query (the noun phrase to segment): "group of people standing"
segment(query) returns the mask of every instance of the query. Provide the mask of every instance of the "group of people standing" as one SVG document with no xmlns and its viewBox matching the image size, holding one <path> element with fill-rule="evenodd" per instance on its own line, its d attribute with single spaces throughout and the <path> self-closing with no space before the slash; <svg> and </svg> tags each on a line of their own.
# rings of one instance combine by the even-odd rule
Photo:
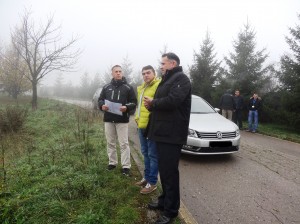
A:
<svg viewBox="0 0 300 224">
<path fill-rule="evenodd" d="M 144 157 L 144 175 L 142 179 L 135 184 L 141 187 L 140 193 L 145 194 L 151 193 L 157 188 L 158 172 L 160 175 L 160 180 L 162 188 L 162 192 L 158 199 L 149 203 L 148 208 L 154 210 L 160 210 L 163 212 L 156 222 L 158 224 L 170 223 L 178 214 L 180 203 L 179 172 L 178 168 L 182 145 L 186 144 L 189 124 L 191 105 L 191 84 L 189 78 L 184 74 L 181 66 L 179 57 L 175 54 L 170 52 L 162 55 L 160 69 L 163 77 L 158 78 L 153 67 L 149 65 L 142 68 L 143 84 L 137 88 L 138 97 L 136 98 L 133 87 L 128 84 L 123 76 L 121 66 L 117 65 L 112 67 L 112 79 L 110 83 L 104 86 L 98 100 L 99 109 L 104 111 L 105 132 L 107 143 L 107 150 L 109 161 L 107 168 L 109 171 L 115 169 L 118 163 L 116 145 L 118 139 L 120 147 L 122 170 L 122 174 L 129 176 L 131 164 L 130 161 L 130 151 L 128 139 L 128 126 L 130 115 L 135 112 L 135 120 L 137 124 L 142 153 Z"/>
<path fill-rule="evenodd" d="M 240 130 L 244 129 L 243 128 L 242 119 L 242 115 L 244 107 L 244 100 L 242 96 L 240 95 L 240 91 L 235 89 L 235 93 L 234 97 L 231 93 L 231 90 L 227 90 L 225 94 L 223 94 L 220 100 L 220 107 L 222 111 L 222 115 L 226 118 L 233 121 L 233 122 L 237 124 Z M 250 99 L 247 105 L 248 113 L 248 127 L 247 131 L 254 133 L 257 132 L 258 126 L 258 115 L 261 108 L 261 99 L 259 98 L 257 93 L 254 93 L 252 97 Z"/>
</svg>

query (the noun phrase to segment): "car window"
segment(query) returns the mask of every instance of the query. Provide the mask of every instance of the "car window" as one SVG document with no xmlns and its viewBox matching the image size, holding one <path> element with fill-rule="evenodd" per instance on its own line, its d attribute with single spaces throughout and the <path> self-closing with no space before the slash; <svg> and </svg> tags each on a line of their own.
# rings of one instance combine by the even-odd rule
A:
<svg viewBox="0 0 300 224">
<path fill-rule="evenodd" d="M 191 113 L 216 113 L 216 111 L 212 108 L 213 107 L 201 98 L 192 98 L 191 111 Z"/>
</svg>

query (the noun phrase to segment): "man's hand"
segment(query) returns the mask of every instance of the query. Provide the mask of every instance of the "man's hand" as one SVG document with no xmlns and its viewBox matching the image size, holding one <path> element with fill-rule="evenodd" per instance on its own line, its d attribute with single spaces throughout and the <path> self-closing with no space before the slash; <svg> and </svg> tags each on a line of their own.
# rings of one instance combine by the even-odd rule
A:
<svg viewBox="0 0 300 224">
<path fill-rule="evenodd" d="M 146 107 L 149 111 L 149 107 L 150 108 L 152 104 L 153 98 L 152 98 L 145 96 L 143 101 L 144 101 L 145 108 Z"/>
<path fill-rule="evenodd" d="M 106 105 L 102 105 L 102 110 L 104 111 L 108 111 L 109 109 L 110 108 Z"/>
<path fill-rule="evenodd" d="M 127 107 L 125 106 L 121 106 L 120 109 L 121 112 L 126 112 L 127 111 Z"/>
</svg>

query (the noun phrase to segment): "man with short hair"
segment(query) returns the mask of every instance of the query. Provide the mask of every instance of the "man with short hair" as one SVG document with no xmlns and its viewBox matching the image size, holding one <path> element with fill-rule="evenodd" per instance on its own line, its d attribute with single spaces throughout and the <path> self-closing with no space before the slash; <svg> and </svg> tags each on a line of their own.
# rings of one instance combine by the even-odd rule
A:
<svg viewBox="0 0 300 224">
<path fill-rule="evenodd" d="M 252 97 L 251 97 L 249 102 L 248 105 L 249 112 L 248 117 L 248 130 L 246 131 L 249 131 L 253 133 L 255 133 L 257 132 L 258 124 L 258 113 L 261 108 L 261 102 L 260 98 L 259 98 L 257 93 L 254 93 Z"/>
<path fill-rule="evenodd" d="M 158 157 L 158 164 L 161 183 L 163 192 L 158 198 L 157 202 L 150 202 L 147 208 L 163 210 L 162 214 L 156 222 L 158 224 L 163 224 L 170 223 L 173 218 L 177 216 L 180 205 L 179 172 L 178 166 L 182 147 L 187 141 L 189 123 L 191 107 L 191 84 L 189 78 L 184 74 L 181 66 L 179 57 L 175 54 L 170 52 L 162 55 L 161 63 L 162 79 L 157 89 L 153 99 L 149 97 L 144 97 L 144 106 L 152 112 L 149 124 L 148 138 L 156 142 Z"/>
<path fill-rule="evenodd" d="M 234 98 L 235 106 L 235 110 L 233 115 L 233 119 L 234 123 L 236 123 L 241 131 L 242 129 L 242 113 L 244 102 L 243 98 L 240 94 L 240 92 L 241 91 L 237 90 L 236 89 Z"/>
<path fill-rule="evenodd" d="M 144 177 L 135 184 L 138 186 L 144 187 L 140 191 L 141 194 L 148 194 L 152 192 L 157 189 L 158 169 L 158 161 L 157 154 L 156 145 L 155 141 L 149 139 L 146 135 L 146 130 L 149 120 L 150 112 L 146 108 L 144 104 L 143 98 L 147 96 L 153 98 L 157 88 L 160 81 L 156 76 L 154 68 L 150 65 L 149 65 L 142 68 L 142 74 L 144 82 L 143 84 L 137 87 L 138 99 L 138 105 L 135 117 L 138 126 L 138 130 L 139 138 L 141 146 L 141 151 L 144 157 Z"/>
<path fill-rule="evenodd" d="M 112 78 L 111 82 L 105 85 L 102 90 L 100 96 L 98 100 L 99 109 L 104 111 L 105 132 L 107 143 L 107 151 L 109 160 L 109 164 L 106 170 L 112 170 L 117 167 L 118 161 L 116 145 L 116 139 L 117 137 L 119 142 L 121 155 L 122 173 L 128 177 L 130 173 L 131 164 L 130 157 L 130 151 L 128 139 L 128 126 L 130 115 L 135 110 L 137 101 L 136 96 L 134 92 L 133 87 L 128 84 L 122 72 L 122 68 L 119 64 L 112 67 Z M 109 105 L 111 105 L 111 109 Z M 117 109 L 113 108 L 117 107 Z"/>
</svg>

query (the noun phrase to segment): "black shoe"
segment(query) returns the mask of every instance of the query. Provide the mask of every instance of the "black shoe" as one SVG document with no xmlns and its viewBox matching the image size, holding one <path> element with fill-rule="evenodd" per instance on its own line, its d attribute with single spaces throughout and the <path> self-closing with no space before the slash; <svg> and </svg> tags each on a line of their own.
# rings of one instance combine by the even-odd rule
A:
<svg viewBox="0 0 300 224">
<path fill-rule="evenodd" d="M 128 168 L 123 168 L 122 170 L 122 174 L 126 176 L 130 176 L 130 169 Z"/>
<path fill-rule="evenodd" d="M 148 203 L 148 208 L 152 210 L 159 210 L 163 211 L 164 209 L 165 208 L 157 203 L 159 202 L 155 202 L 151 201 L 153 202 Z"/>
<path fill-rule="evenodd" d="M 162 217 L 161 215 L 155 223 L 158 224 L 167 224 L 172 222 L 172 218 L 168 217 L 164 215 L 162 215 Z"/>
<path fill-rule="evenodd" d="M 116 168 L 116 166 L 115 165 L 111 165 L 111 164 L 107 166 L 107 170 L 110 171 Z"/>
</svg>

